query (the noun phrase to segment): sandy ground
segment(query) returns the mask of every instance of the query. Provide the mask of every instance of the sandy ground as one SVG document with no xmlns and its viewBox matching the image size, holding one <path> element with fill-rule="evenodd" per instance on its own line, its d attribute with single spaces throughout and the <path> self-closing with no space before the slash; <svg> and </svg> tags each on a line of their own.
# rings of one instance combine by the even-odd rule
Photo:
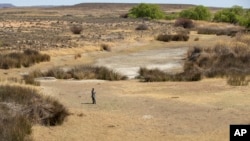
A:
<svg viewBox="0 0 250 141">
<path fill-rule="evenodd" d="M 97 141 L 101 140 L 108 141 L 132 140 L 137 141 L 150 141 L 155 140 L 159 141 L 172 140 L 178 141 L 179 140 L 225 141 L 229 140 L 229 124 L 250 124 L 249 100 L 250 100 L 249 94 L 250 86 L 240 87 L 233 87 L 226 84 L 225 80 L 219 79 L 210 79 L 199 82 L 174 82 L 152 83 L 142 83 L 135 80 L 122 81 L 114 82 L 95 80 L 76 81 L 72 80 L 64 80 L 42 81 L 42 91 L 47 94 L 61 101 L 69 109 L 72 114 L 67 119 L 63 125 L 54 127 L 45 127 L 36 125 L 33 129 L 33 136 L 36 141 L 50 140 L 51 141 L 67 141 L 71 140 L 80 141 L 86 140 Z M 93 87 L 97 90 L 97 105 L 91 104 L 90 92 Z"/>
</svg>

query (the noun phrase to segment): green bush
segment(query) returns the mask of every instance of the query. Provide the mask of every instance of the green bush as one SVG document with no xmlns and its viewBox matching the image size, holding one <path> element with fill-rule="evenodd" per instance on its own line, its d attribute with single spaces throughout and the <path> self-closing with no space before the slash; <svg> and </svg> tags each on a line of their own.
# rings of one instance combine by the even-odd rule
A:
<svg viewBox="0 0 250 141">
<path fill-rule="evenodd" d="M 196 7 L 184 10 L 180 12 L 180 17 L 182 18 L 186 18 L 196 20 L 205 20 L 207 21 L 211 19 L 211 14 L 209 10 L 207 10 L 209 9 L 201 5 L 200 6 L 196 6 Z"/>
<path fill-rule="evenodd" d="M 217 22 L 226 22 L 234 24 L 238 24 L 249 28 L 250 26 L 250 11 L 248 10 L 244 10 L 242 7 L 238 6 L 234 6 L 231 8 L 229 8 L 221 10 L 215 13 L 213 20 Z"/>
<path fill-rule="evenodd" d="M 129 12 L 128 16 L 134 18 L 142 18 L 159 19 L 163 19 L 165 17 L 165 13 L 159 8 L 159 6 L 152 4 L 148 4 L 142 3 L 137 6 L 136 6 L 129 10 Z"/>
</svg>

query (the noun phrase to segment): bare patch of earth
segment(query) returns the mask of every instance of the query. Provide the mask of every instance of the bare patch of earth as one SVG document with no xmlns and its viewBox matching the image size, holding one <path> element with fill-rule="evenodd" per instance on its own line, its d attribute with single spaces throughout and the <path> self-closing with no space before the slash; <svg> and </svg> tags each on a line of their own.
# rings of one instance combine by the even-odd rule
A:
<svg viewBox="0 0 250 141">
<path fill-rule="evenodd" d="M 174 72 L 182 70 L 183 66 L 183 61 L 182 59 L 184 58 L 187 51 L 187 47 L 184 47 L 180 48 L 165 48 L 150 50 L 143 51 L 135 53 L 130 53 L 130 54 L 114 56 L 102 59 L 98 59 L 96 64 L 95 65 L 101 66 L 105 66 L 111 68 L 116 71 L 131 78 L 133 78 L 138 75 L 138 71 L 140 67 L 144 67 L 152 69 L 157 68 L 164 71 L 170 72 Z"/>
</svg>

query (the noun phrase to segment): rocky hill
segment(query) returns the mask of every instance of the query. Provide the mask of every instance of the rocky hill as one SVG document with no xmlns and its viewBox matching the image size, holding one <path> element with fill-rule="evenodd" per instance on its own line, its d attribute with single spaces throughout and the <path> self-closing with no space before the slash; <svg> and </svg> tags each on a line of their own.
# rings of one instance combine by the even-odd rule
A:
<svg viewBox="0 0 250 141">
<path fill-rule="evenodd" d="M 5 8 L 16 7 L 12 4 L 6 3 L 0 3 L 0 8 Z"/>
</svg>

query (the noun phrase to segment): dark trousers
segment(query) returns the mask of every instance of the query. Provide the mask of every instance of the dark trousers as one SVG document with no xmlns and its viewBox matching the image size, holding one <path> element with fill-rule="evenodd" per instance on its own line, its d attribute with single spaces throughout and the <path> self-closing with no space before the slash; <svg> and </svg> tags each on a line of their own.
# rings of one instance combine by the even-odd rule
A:
<svg viewBox="0 0 250 141">
<path fill-rule="evenodd" d="M 96 101 L 95 97 L 92 97 L 92 104 L 96 104 Z"/>
</svg>

